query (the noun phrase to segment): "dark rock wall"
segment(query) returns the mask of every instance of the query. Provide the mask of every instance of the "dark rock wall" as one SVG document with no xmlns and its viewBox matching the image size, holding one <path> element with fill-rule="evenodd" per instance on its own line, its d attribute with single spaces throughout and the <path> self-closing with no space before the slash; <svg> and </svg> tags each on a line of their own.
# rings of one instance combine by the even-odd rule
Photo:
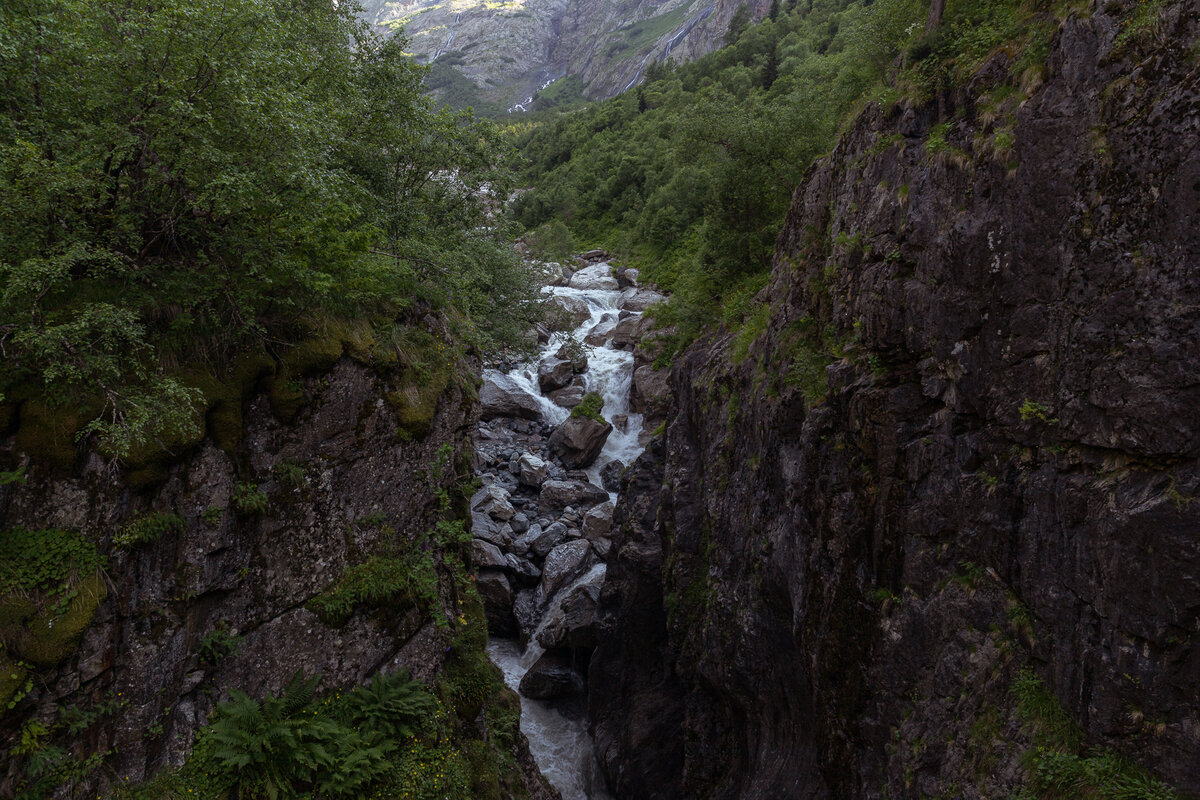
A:
<svg viewBox="0 0 1200 800">
<path fill-rule="evenodd" d="M 602 763 L 619 798 L 1007 796 L 1024 780 L 1019 754 L 1031 744 L 1009 689 L 1019 669 L 1031 665 L 1094 743 L 1129 756 L 1185 792 L 1200 793 L 1200 344 L 1200 3 L 1189 0 L 1168 7 L 1157 25 L 1125 41 L 1117 18 L 1099 9 L 1067 20 L 1055 36 L 1044 74 L 1008 79 L 1012 55 L 998 51 L 970 83 L 923 105 L 867 109 L 798 190 L 778 245 L 771 286 L 760 296 L 772 309 L 770 324 L 738 364 L 726 336 L 699 342 L 675 363 L 667 431 L 626 475 L 601 611 L 602 631 L 590 675 L 591 713 Z M 822 376 L 812 353 L 833 353 Z"/>
<path fill-rule="evenodd" d="M 306 380 L 307 404 L 294 421 L 284 424 L 274 416 L 264 395 L 247 403 L 243 440 L 236 459 L 208 442 L 171 465 L 166 482 L 148 492 L 132 493 L 120 474 L 94 456 L 70 478 L 46 473 L 33 461 L 27 485 L 7 493 L 2 511 L 5 526 L 35 528 L 59 527 L 82 532 L 104 551 L 122 523 L 149 509 L 182 515 L 185 525 L 152 543 L 112 551 L 107 571 L 109 593 L 73 655 L 55 668 L 40 672 L 34 693 L 0 721 L 4 735 L 28 719 L 73 704 L 83 706 L 117 694 L 124 703 L 118 714 L 89 730 L 89 741 L 77 743 L 81 753 L 112 751 L 92 781 L 136 782 L 187 757 L 197 729 L 232 687 L 256 696 L 279 691 L 296 670 L 324 674 L 323 689 L 359 684 L 379 670 L 408 665 L 419 679 L 428 680 L 439 670 L 453 626 L 439 628 L 419 609 L 359 611 L 340 629 L 324 625 L 304 604 L 335 581 L 346 567 L 364 561 L 384 535 L 411 538 L 432 525 L 438 505 L 435 490 L 454 481 L 456 462 L 469 454 L 471 432 L 479 411 L 472 394 L 452 383 L 439 400 L 428 436 L 418 441 L 397 437 L 397 417 L 385 399 L 389 388 L 379 374 L 344 357 L 328 374 Z M 198 651 L 202 639 L 220 626 L 241 638 L 236 654 L 214 665 L 204 663 Z M 240 513 L 233 496 L 240 482 L 258 485 L 270 503 L 264 513 Z M 446 573 L 439 588 L 448 614 L 457 615 L 454 583 Z M 525 765 L 535 797 L 542 791 L 526 753 Z"/>
</svg>

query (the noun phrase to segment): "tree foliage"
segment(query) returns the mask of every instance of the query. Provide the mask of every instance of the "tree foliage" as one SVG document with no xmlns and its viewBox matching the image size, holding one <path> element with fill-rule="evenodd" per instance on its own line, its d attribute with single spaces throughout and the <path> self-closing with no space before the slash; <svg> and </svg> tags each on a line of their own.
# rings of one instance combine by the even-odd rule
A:
<svg viewBox="0 0 1200 800">
<path fill-rule="evenodd" d="M 313 0 L 17 0 L 0 10 L 0 343 L 5 358 L 0 391 L 17 395 L 35 385 L 51 402 L 88 404 L 94 430 L 118 454 L 187 424 L 200 394 L 176 374 L 179 364 L 217 369 L 248 347 L 286 348 L 322 315 L 364 318 L 386 325 L 442 306 L 483 346 L 511 337 L 530 288 L 493 233 L 481 228 L 491 194 L 504 191 L 500 139 L 494 128 L 434 106 L 422 93 L 423 71 L 404 56 L 402 40 L 378 40 L 355 18 L 351 5 Z"/>
</svg>

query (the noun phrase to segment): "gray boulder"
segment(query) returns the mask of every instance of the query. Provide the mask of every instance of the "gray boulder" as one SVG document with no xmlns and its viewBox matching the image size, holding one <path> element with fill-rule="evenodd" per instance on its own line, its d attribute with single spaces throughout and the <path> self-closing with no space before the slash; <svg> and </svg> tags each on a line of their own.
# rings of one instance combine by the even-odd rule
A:
<svg viewBox="0 0 1200 800">
<path fill-rule="evenodd" d="M 550 393 L 547 397 L 557 405 L 566 408 L 572 409 L 581 402 L 586 393 L 582 380 L 578 379 L 577 381 L 568 386 Z"/>
<path fill-rule="evenodd" d="M 569 287 L 584 290 L 608 290 L 615 291 L 620 288 L 617 279 L 612 276 L 612 268 L 607 262 L 602 262 L 582 269 L 572 275 L 568 282 Z"/>
<path fill-rule="evenodd" d="M 530 551 L 540 558 L 544 558 L 556 547 L 568 538 L 568 529 L 562 522 L 555 522 L 544 529 L 539 536 L 528 540 Z"/>
<path fill-rule="evenodd" d="M 488 420 L 503 417 L 517 417 L 534 420 L 539 419 L 541 412 L 541 405 L 535 397 L 521 387 L 511 378 L 497 370 L 487 369 L 483 371 L 483 384 L 480 390 L 481 419 Z"/>
<path fill-rule="evenodd" d="M 471 511 L 486 514 L 494 520 L 505 521 L 509 520 L 517 513 L 509 500 L 510 496 L 509 492 L 495 482 L 482 488 L 473 495 L 470 505 Z"/>
<path fill-rule="evenodd" d="M 553 296 L 546 301 L 547 321 L 547 327 L 553 332 L 557 332 L 573 330 L 591 317 L 591 310 L 587 303 L 578 297 Z"/>
<path fill-rule="evenodd" d="M 667 412 L 670 398 L 669 375 L 667 370 L 655 370 L 650 364 L 636 368 L 633 376 L 632 389 L 630 400 L 634 409 L 652 417 L 658 418 L 664 416 Z"/>
<path fill-rule="evenodd" d="M 570 361 L 553 358 L 543 361 L 538 367 L 538 383 L 542 392 L 547 393 L 564 387 L 570 384 L 573 379 L 575 372 Z"/>
<path fill-rule="evenodd" d="M 600 470 L 600 477 L 604 488 L 610 492 L 615 492 L 619 490 L 620 481 L 626 467 L 621 461 L 613 460 L 603 466 Z"/>
<path fill-rule="evenodd" d="M 528 559 L 509 553 L 504 556 L 508 570 L 519 584 L 527 586 L 536 585 L 543 572 Z"/>
<path fill-rule="evenodd" d="M 612 527 L 614 504 L 610 501 L 599 504 L 589 510 L 584 516 L 582 524 L 582 534 L 584 538 L 591 542 L 608 537 Z"/>
<path fill-rule="evenodd" d="M 584 688 L 584 681 L 579 672 L 572 668 L 571 659 L 566 655 L 554 653 L 546 653 L 541 656 L 523 676 L 519 685 L 519 693 L 527 698 L 543 700 L 565 697 L 582 692 Z"/>
<path fill-rule="evenodd" d="M 476 569 L 501 568 L 508 568 L 508 563 L 504 554 L 494 544 L 480 539 L 472 539 L 471 548 L 472 562 Z"/>
<path fill-rule="evenodd" d="M 618 309 L 637 312 L 641 312 L 650 306 L 666 299 L 664 295 L 649 289 L 632 287 L 624 290 L 618 302 Z"/>
<path fill-rule="evenodd" d="M 521 484 L 534 488 L 538 488 L 549 478 L 549 465 L 542 459 L 530 453 L 523 453 L 517 461 L 518 473 L 518 479 Z"/>
<path fill-rule="evenodd" d="M 594 462 L 613 428 L 609 422 L 602 422 L 583 416 L 572 416 L 557 427 L 550 437 L 548 443 L 550 453 L 560 461 L 568 469 L 585 468 Z"/>
<path fill-rule="evenodd" d="M 552 597 L 556 591 L 568 581 L 577 575 L 586 562 L 592 548 L 587 541 L 580 539 L 566 542 L 557 546 L 547 554 L 542 570 L 540 589 L 544 598 Z"/>
<path fill-rule="evenodd" d="M 537 643 L 548 650 L 561 647 L 591 648 L 596 645 L 595 617 L 600 595 L 606 576 L 606 566 L 599 563 L 560 594 L 561 600 L 548 611 L 537 634 Z"/>
<path fill-rule="evenodd" d="M 548 480 L 542 486 L 539 498 L 539 507 L 546 511 L 559 511 L 569 506 L 589 506 L 609 500 L 608 493 L 602 489 L 588 482 L 571 480 Z"/>
</svg>

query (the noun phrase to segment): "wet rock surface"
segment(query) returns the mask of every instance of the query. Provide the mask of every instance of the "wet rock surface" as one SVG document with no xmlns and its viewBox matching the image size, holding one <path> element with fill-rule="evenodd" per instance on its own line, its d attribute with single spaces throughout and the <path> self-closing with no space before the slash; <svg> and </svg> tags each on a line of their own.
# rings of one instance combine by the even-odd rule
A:
<svg viewBox="0 0 1200 800">
<path fill-rule="evenodd" d="M 1009 71 L 1005 53 L 972 84 L 927 107 L 868 108 L 798 190 L 781 238 L 769 289 L 774 316 L 742 365 L 731 366 L 728 336 L 703 340 L 677 359 L 671 373 L 666 430 L 623 476 L 589 677 L 590 706 L 600 760 L 617 796 L 630 798 L 933 797 L 995 798 L 1018 793 L 1025 776 L 1021 755 L 1033 745 L 1010 690 L 1021 669 L 1032 669 L 1093 744 L 1130 757 L 1185 792 L 1200 793 L 1200 652 L 1194 645 L 1200 602 L 1200 467 L 1200 321 L 1188 309 L 1200 295 L 1200 160 L 1194 151 L 1200 96 L 1190 44 L 1200 32 L 1200 4 L 1186 1 L 1164 14 L 1154 57 L 1116 43 L 1117 21 L 1101 9 L 1066 21 L 1055 37 L 1044 82 L 1012 109 L 1013 152 L 996 161 L 977 151 L 968 163 L 926 152 L 922 139 L 934 124 L 948 123 L 946 140 L 967 154 L 996 131 L 974 103 Z M 828 356 L 804 326 L 856 342 L 842 357 Z M 861 248 L 829 246 L 838 236 L 862 233 Z M 1106 135 L 1103 156 L 1090 144 L 1097 129 Z"/>
</svg>

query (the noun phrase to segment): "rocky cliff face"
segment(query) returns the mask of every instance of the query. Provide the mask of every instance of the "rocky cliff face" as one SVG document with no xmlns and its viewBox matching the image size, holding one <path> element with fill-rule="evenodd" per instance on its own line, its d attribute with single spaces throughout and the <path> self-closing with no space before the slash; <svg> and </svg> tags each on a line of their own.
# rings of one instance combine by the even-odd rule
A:
<svg viewBox="0 0 1200 800">
<path fill-rule="evenodd" d="M 591 713 L 602 764 L 620 797 L 1005 797 L 1025 780 L 1020 758 L 1035 732 L 1021 691 L 1031 668 L 1092 743 L 1128 756 L 1187 793 L 1200 792 L 1200 504 L 1200 383 L 1200 272 L 1200 116 L 1199 3 L 1189 0 L 1167 7 L 1158 23 L 1133 33 L 1102 8 L 1066 20 L 1054 37 L 1044 71 L 1010 79 L 1012 55 L 997 52 L 969 83 L 925 104 L 867 109 L 797 191 L 775 258 L 769 323 L 738 364 L 726 336 L 700 342 L 675 363 L 667 431 L 625 476 L 601 610 L 600 642 L 590 672 Z"/>
<path fill-rule="evenodd" d="M 403 3 L 370 0 L 364 3 L 363 17 L 381 30 L 390 31 L 403 27 L 413 53 L 428 63 L 443 57 L 484 92 L 481 96 L 508 105 L 523 102 L 550 81 L 565 76 L 579 76 L 585 96 L 595 98 L 609 97 L 636 83 L 647 65 L 657 60 L 688 61 L 720 47 L 739 3 L 732 0 L 685 0 L 616 2 L 612 0 L 525 0 L 503 3 L 460 2 L 435 3 L 425 0 Z M 751 0 L 746 4 L 753 18 L 761 18 L 769 8 L 768 0 Z"/>
<path fill-rule="evenodd" d="M 141 780 L 185 759 L 210 710 L 235 687 L 257 697 L 277 692 L 296 671 L 324 674 L 323 689 L 353 687 L 379 671 L 407 666 L 424 682 L 439 676 L 467 601 L 435 553 L 432 611 L 399 602 L 351 610 L 344 624 L 328 624 L 305 605 L 386 542 L 413 540 L 433 524 L 440 506 L 438 492 L 451 485 L 469 453 L 470 432 L 479 412 L 471 387 L 453 380 L 431 402 L 423 436 L 416 440 L 399 429 L 393 382 L 383 373 L 343 356 L 332 369 L 303 381 L 303 403 L 294 419 L 283 423 L 264 394 L 248 400 L 234 451 L 220 449 L 210 440 L 167 464 L 160 484 L 134 490 L 124 475 L 93 454 L 69 472 L 55 471 L 29 452 L 25 484 L 6 485 L 0 504 L 5 528 L 60 528 L 78 532 L 108 557 L 106 595 L 78 643 L 56 666 L 37 666 L 28 693 L 20 692 L 0 719 L 0 743 L 15 747 L 17 729 L 35 719 L 52 724 L 63 709 L 108 706 L 70 745 L 80 760 L 101 753 L 103 766 L 59 791 L 62 796 L 84 796 L 86 790 Z M 171 521 L 145 542 L 113 543 L 134 522 L 169 512 Z M 532 797 L 549 797 L 519 735 L 514 747 Z M 9 796 L 23 778 L 22 759 L 13 756 L 0 771 L 0 796 Z M 20 436 L 5 440 L 6 457 L 21 449 Z"/>
</svg>

